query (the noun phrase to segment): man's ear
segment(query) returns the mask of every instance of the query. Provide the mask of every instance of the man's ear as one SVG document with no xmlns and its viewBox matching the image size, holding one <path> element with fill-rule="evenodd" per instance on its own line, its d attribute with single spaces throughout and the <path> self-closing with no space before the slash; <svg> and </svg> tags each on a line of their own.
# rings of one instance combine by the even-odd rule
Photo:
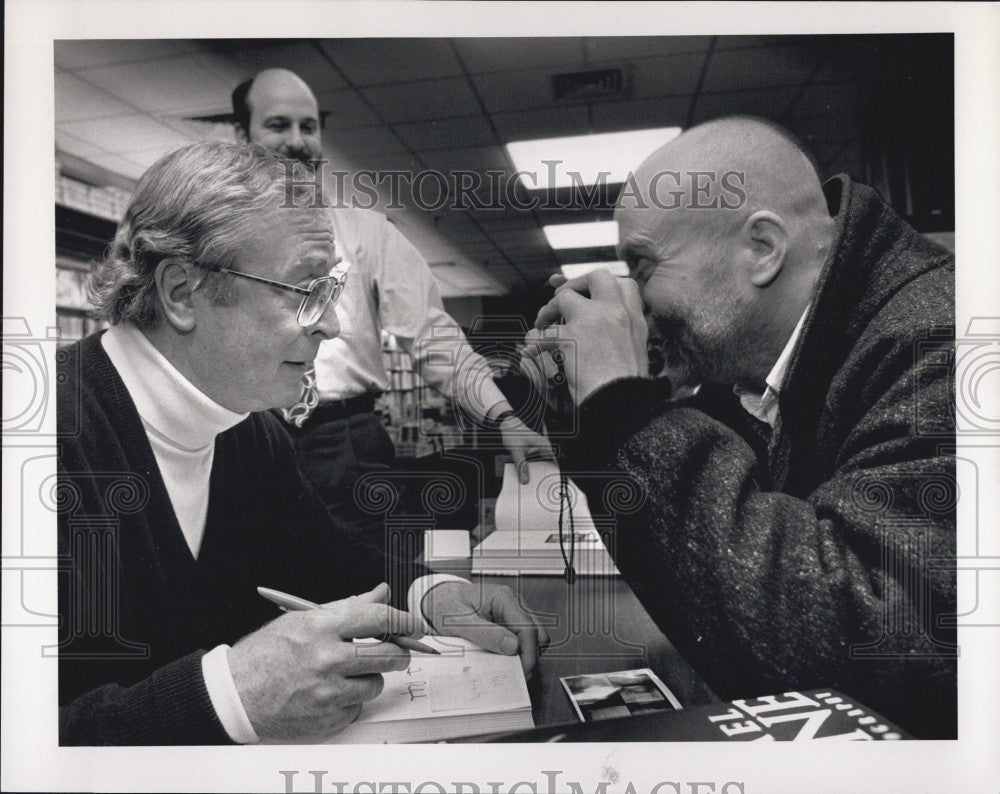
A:
<svg viewBox="0 0 1000 794">
<path fill-rule="evenodd" d="M 785 263 L 788 250 L 788 231 L 784 220 L 772 211 L 763 210 L 753 213 L 745 222 L 743 228 L 744 233 L 749 240 L 750 252 L 749 277 L 752 284 L 760 288 L 767 287 L 780 273 Z"/>
<path fill-rule="evenodd" d="M 196 321 L 193 299 L 194 291 L 200 283 L 193 267 L 183 259 L 170 257 L 163 260 L 157 265 L 154 275 L 157 292 L 164 317 L 168 323 L 180 332 L 188 332 L 194 330 Z"/>
</svg>

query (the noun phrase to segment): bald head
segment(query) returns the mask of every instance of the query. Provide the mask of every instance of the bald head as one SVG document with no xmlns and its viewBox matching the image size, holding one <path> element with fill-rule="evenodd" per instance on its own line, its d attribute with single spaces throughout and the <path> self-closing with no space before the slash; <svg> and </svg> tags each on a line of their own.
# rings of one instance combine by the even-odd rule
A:
<svg viewBox="0 0 1000 794">
<path fill-rule="evenodd" d="M 831 246 L 835 230 L 816 170 L 807 155 L 786 132 L 763 120 L 728 117 L 697 126 L 660 148 L 642 163 L 622 190 L 615 213 L 620 233 L 620 253 L 639 283 L 646 307 L 665 339 L 673 340 L 675 355 L 704 382 L 739 383 L 757 389 L 776 359 L 806 306 Z"/>
<path fill-rule="evenodd" d="M 750 118 L 734 117 L 708 122 L 693 128 L 654 152 L 634 173 L 633 191 L 623 191 L 619 210 L 645 210 L 663 216 L 672 210 L 691 211 L 684 220 L 718 230 L 729 229 L 761 210 L 772 210 L 790 223 L 798 224 L 801 218 L 811 216 L 822 218 L 826 216 L 826 204 L 816 170 L 809 158 L 788 133 L 767 121 Z"/>
<path fill-rule="evenodd" d="M 322 154 L 318 105 L 312 90 L 298 75 L 286 69 L 267 69 L 235 90 L 233 94 L 234 111 L 237 121 L 237 135 L 243 139 L 260 143 L 286 157 L 293 158 L 311 166 Z"/>
</svg>

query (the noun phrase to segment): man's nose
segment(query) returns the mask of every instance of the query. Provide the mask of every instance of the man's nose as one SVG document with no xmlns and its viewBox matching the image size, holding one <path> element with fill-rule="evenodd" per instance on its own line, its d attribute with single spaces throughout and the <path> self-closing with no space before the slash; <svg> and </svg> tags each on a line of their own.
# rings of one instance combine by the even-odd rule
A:
<svg viewBox="0 0 1000 794">
<path fill-rule="evenodd" d="M 317 334 L 323 337 L 323 339 L 332 339 L 338 336 L 341 330 L 340 324 L 336 314 L 335 306 L 331 301 L 326 307 L 323 313 L 319 319 L 309 330 L 309 334 Z"/>
<path fill-rule="evenodd" d="M 287 148 L 290 152 L 296 152 L 301 151 L 304 147 L 304 142 L 299 125 L 293 125 L 289 135 L 286 139 L 285 144 Z"/>
</svg>

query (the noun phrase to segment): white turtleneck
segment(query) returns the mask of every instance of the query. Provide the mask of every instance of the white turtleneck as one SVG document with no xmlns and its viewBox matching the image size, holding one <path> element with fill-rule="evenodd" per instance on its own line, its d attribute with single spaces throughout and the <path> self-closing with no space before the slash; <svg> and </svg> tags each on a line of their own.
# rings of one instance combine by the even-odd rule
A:
<svg viewBox="0 0 1000 794">
<path fill-rule="evenodd" d="M 183 534 L 193 556 L 197 559 L 205 529 L 215 437 L 245 419 L 249 414 L 232 412 L 209 398 L 182 375 L 137 327 L 117 324 L 103 334 L 102 345 L 125 385 L 137 409 Z M 258 737 L 246 713 L 232 677 L 227 654 L 229 646 L 222 644 L 207 653 L 202 657 L 202 670 L 209 696 L 221 723 L 232 740 L 239 743 L 257 742 Z M 409 610 L 423 622 L 421 606 L 424 595 L 438 583 L 465 580 L 449 574 L 431 574 L 416 579 L 411 585 L 408 595 Z M 425 632 L 432 630 L 425 622 Z"/>
<path fill-rule="evenodd" d="M 193 556 L 197 559 L 205 527 L 215 437 L 245 419 L 249 414 L 232 412 L 213 401 L 181 375 L 137 327 L 117 324 L 102 336 L 102 345 L 126 386 L 140 416 L 181 529 Z"/>
</svg>

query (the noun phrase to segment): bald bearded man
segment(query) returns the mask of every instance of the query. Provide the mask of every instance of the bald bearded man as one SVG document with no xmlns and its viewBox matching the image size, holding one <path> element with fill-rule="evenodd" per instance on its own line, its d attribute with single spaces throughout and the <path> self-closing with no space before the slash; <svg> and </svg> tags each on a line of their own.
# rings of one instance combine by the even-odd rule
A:
<svg viewBox="0 0 1000 794">
<path fill-rule="evenodd" d="M 764 120 L 729 118 L 695 127 L 651 155 L 624 188 L 615 215 L 620 225 L 620 255 L 629 265 L 632 280 L 597 273 L 562 286 L 540 313 L 531 339 L 539 352 L 560 349 L 579 424 L 577 442 L 566 445 L 567 469 L 589 473 L 580 479 L 592 504 L 616 514 L 615 562 L 663 630 L 724 699 L 817 687 L 836 687 L 923 738 L 956 736 L 954 629 L 947 628 L 955 613 L 955 503 L 953 387 L 954 258 L 909 228 L 872 190 L 841 175 L 821 185 L 811 161 L 790 135 Z M 647 323 L 655 332 L 674 381 L 702 384 L 694 398 L 673 399 L 670 379 L 648 377 Z M 637 496 L 628 505 L 610 504 L 597 472 L 630 480 Z"/>
</svg>

